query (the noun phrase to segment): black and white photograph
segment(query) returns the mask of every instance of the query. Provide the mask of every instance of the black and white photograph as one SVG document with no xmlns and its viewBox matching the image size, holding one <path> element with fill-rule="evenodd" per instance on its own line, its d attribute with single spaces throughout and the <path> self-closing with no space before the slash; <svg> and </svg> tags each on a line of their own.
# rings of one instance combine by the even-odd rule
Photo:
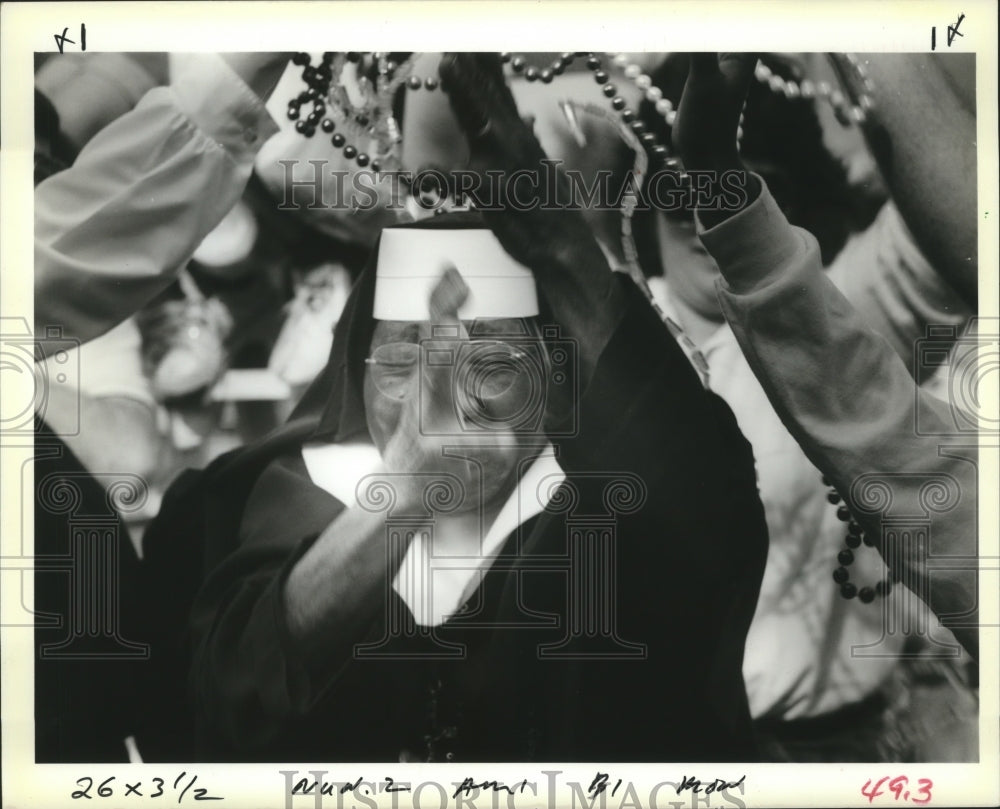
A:
<svg viewBox="0 0 1000 809">
<path fill-rule="evenodd" d="M 1000 368 L 997 251 L 997 9 L 990 4 L 885 4 L 880 22 L 851 4 L 327 3 L 4 4 L 2 361 L 3 805 L 132 807 L 213 799 L 234 807 L 676 807 L 989 805 L 999 800 L 997 495 Z"/>
</svg>

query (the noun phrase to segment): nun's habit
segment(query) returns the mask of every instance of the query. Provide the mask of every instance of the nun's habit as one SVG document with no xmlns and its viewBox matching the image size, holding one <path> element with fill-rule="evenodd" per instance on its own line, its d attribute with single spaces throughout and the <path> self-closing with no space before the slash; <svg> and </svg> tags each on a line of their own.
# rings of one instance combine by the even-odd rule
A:
<svg viewBox="0 0 1000 809">
<path fill-rule="evenodd" d="M 723 400 L 705 390 L 679 347 L 626 276 L 628 312 L 602 354 L 593 380 L 578 402 L 576 435 L 550 437 L 566 479 L 548 504 L 500 539 L 462 604 L 440 625 L 407 635 L 392 631 L 395 621 L 419 629 L 395 585 L 363 638 L 369 657 L 345 659 L 318 648 L 305 657 L 295 651 L 285 623 L 282 588 L 294 564 L 346 505 L 311 477 L 303 452 L 324 444 L 369 443 L 361 386 L 373 331 L 374 272 L 371 264 L 358 281 L 338 326 L 330 361 L 286 426 L 260 444 L 227 457 L 197 484 L 207 576 L 192 610 L 193 682 L 202 758 L 239 761 L 736 761 L 756 758 L 741 669 L 744 640 L 753 614 L 766 558 L 767 534 L 756 488 L 752 453 Z M 446 215 L 415 225 L 421 228 L 483 227 L 475 215 Z M 627 494 L 637 479 L 646 494 Z"/>
</svg>

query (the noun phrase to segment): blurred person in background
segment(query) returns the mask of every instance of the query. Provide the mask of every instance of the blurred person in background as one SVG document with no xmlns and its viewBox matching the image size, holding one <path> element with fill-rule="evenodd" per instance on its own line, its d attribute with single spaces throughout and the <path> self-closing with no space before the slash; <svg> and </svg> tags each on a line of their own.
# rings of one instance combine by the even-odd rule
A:
<svg viewBox="0 0 1000 809">
<path fill-rule="evenodd" d="M 930 733 L 898 733 L 906 669 L 897 666 L 905 641 L 900 633 L 883 638 L 887 610 L 915 610 L 910 594 L 897 590 L 894 604 L 864 603 L 855 595 L 867 583 L 873 586 L 888 576 L 879 557 L 851 535 L 840 496 L 827 485 L 775 413 L 725 320 L 716 292 L 717 266 L 697 237 L 693 209 L 637 211 L 635 225 L 640 261 L 658 302 L 677 318 L 708 360 L 710 386 L 727 400 L 755 449 L 761 490 L 771 534 L 769 563 L 748 645 L 745 672 L 753 710 L 776 758 L 783 760 L 893 760 L 966 754 L 977 730 L 964 668 L 939 660 L 940 699 L 956 704 L 955 747 L 946 755 Z M 874 330 L 885 337 L 913 374 L 914 346 L 930 326 L 950 326 L 959 335 L 972 313 L 967 270 L 968 242 L 949 241 L 953 233 L 967 233 L 975 220 L 972 199 L 958 181 L 945 182 L 932 195 L 928 177 L 962 177 L 973 140 L 972 120 L 952 93 L 950 102 L 959 108 L 936 136 L 956 149 L 916 149 L 906 167 L 906 177 L 923 177 L 922 186 L 909 188 L 884 153 L 875 152 L 878 166 L 892 179 L 890 187 L 904 195 L 906 220 L 891 199 L 876 209 L 874 221 L 857 204 L 859 192 L 848 187 L 845 165 L 863 164 L 857 157 L 843 163 L 826 149 L 816 110 L 833 111 L 834 105 L 814 101 L 816 82 L 806 77 L 794 61 L 768 55 L 759 63 L 742 113 L 740 155 L 744 164 L 761 175 L 788 220 L 815 235 L 828 275 Z M 877 95 L 898 93 L 903 102 L 885 122 L 892 137 L 909 139 L 928 104 L 941 102 L 940 86 L 913 80 L 916 71 L 939 71 L 933 61 L 909 66 L 892 56 L 875 58 L 888 76 Z M 650 76 L 676 108 L 688 73 L 684 55 L 674 55 Z M 845 552 L 851 556 L 850 576 L 855 597 L 845 598 L 830 577 Z M 647 100 L 642 115 L 649 129 L 669 139 L 672 128 Z M 941 268 L 932 265 L 912 235 L 906 221 L 925 237 Z M 855 652 L 855 648 L 878 645 L 879 655 Z"/>
<path fill-rule="evenodd" d="M 149 639 L 149 603 L 146 577 L 126 528 L 105 490 L 116 475 L 136 480 L 135 500 L 143 498 L 141 474 L 147 471 L 159 439 L 140 376 L 136 332 L 126 323 L 116 334 L 109 333 L 173 280 L 178 270 L 238 198 L 249 175 L 253 156 L 272 125 L 261 104 L 286 57 L 277 54 L 171 56 L 170 85 L 157 87 L 167 57 L 134 60 L 122 55 L 88 54 L 66 60 L 76 65 L 67 75 L 58 56 L 42 64 L 36 98 L 35 283 L 35 333 L 43 336 L 56 327 L 62 339 L 37 339 L 38 362 L 72 342 L 80 343 L 81 390 L 63 398 L 57 390 L 37 417 L 36 430 L 35 554 L 38 559 L 70 558 L 77 571 L 103 558 L 112 568 L 92 571 L 109 577 L 115 598 L 100 604 L 102 634 L 87 641 L 72 634 L 85 617 L 77 614 L 81 598 L 97 599 L 97 593 L 72 593 L 65 578 L 40 566 L 35 575 L 35 609 L 40 615 L 59 616 L 62 622 L 39 621 L 36 627 L 35 733 L 37 761 L 127 761 L 126 736 L 137 732 L 150 700 L 143 688 L 152 666 L 142 644 Z M 82 513 L 111 520 L 109 533 L 77 548 L 71 539 L 72 519 Z M 112 657 L 68 659 L 57 651 L 68 642 L 111 643 Z M 63 488 L 77 495 L 75 512 L 55 507 L 52 493 Z M 103 334 L 103 343 L 86 345 Z"/>
<path fill-rule="evenodd" d="M 847 553 L 841 551 L 833 578 L 846 598 L 871 602 L 887 590 L 858 580 L 850 566 L 863 533 L 889 564 L 890 583 L 903 579 L 938 616 L 968 615 L 968 622 L 952 623 L 954 635 L 969 655 L 964 659 L 975 683 L 975 598 L 969 569 L 934 570 L 934 588 L 928 589 L 927 555 L 948 555 L 974 565 L 976 539 L 975 459 L 939 451 L 939 439 L 916 431 L 915 409 L 921 406 L 939 434 L 947 434 L 948 404 L 917 388 L 912 374 L 896 352 L 912 359 L 914 340 L 921 335 L 924 317 L 967 319 L 962 299 L 974 301 L 975 243 L 960 237 L 975 231 L 975 202 L 960 168 L 974 161 L 973 116 L 931 58 L 867 58 L 864 69 L 847 59 L 848 84 L 859 106 L 862 94 L 874 95 L 866 103 L 865 124 L 889 186 L 900 198 L 900 208 L 933 261 L 922 259 L 905 230 L 881 212 L 866 248 L 844 251 L 848 271 L 867 268 L 861 279 L 873 287 L 853 305 L 832 285 L 836 275 L 819 273 L 822 242 L 800 229 L 789 227 L 766 183 L 759 180 L 748 205 L 738 212 L 699 209 L 700 238 L 726 279 L 717 283 L 721 307 L 754 373 L 783 424 L 832 485 L 831 499 L 858 528 L 847 527 Z M 742 169 L 744 158 L 737 145 L 740 109 L 754 78 L 754 57 L 693 55 L 673 137 L 686 167 L 695 170 Z M 888 697 L 895 701 L 883 738 L 895 741 L 893 753 L 907 760 L 957 756 L 975 758 L 976 706 L 959 668 L 957 678 L 939 674 L 942 686 L 933 699 L 961 703 L 955 716 L 937 710 L 937 729 L 911 721 L 912 694 L 892 692 L 914 683 L 912 676 L 892 682 Z M 893 488 L 890 499 L 909 502 L 928 481 L 945 474 L 958 488 L 956 499 L 932 527 L 934 550 L 898 546 L 890 533 L 882 534 L 881 514 L 860 508 L 852 484 L 867 475 L 882 475 Z M 864 754 L 868 740 L 858 727 L 872 728 L 876 712 L 846 709 L 808 721 L 768 726 L 780 758 L 830 760 L 823 737 L 841 741 L 841 750 Z M 943 165 L 913 141 L 914 117 L 946 98 L 951 114 L 922 129 L 922 137 L 953 145 L 955 164 Z M 931 655 L 949 640 L 924 636 Z M 950 751 L 933 736 L 946 732 L 956 748 Z M 921 606 L 910 602 L 910 617 Z M 749 106 L 742 122 L 750 126 Z"/>
</svg>

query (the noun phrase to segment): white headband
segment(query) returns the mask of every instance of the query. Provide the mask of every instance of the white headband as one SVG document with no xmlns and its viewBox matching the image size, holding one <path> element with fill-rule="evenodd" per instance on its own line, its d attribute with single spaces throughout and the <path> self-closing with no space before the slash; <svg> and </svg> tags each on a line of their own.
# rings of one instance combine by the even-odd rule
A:
<svg viewBox="0 0 1000 809">
<path fill-rule="evenodd" d="M 378 320 L 423 321 L 429 318 L 428 304 L 431 292 L 447 267 L 454 265 L 469 288 L 469 297 L 459 311 L 460 319 L 533 317 L 539 313 L 533 273 L 506 253 L 493 233 L 487 229 L 427 230 L 404 228 L 387 228 L 382 232 L 378 255 L 373 316 Z"/>
</svg>

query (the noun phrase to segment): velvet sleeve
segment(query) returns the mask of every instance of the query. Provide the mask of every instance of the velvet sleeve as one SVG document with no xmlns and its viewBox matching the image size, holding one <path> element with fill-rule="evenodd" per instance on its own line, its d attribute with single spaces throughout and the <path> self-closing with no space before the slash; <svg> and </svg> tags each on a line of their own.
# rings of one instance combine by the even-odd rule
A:
<svg viewBox="0 0 1000 809">
<path fill-rule="evenodd" d="M 200 724 L 237 749 L 261 748 L 306 714 L 335 672 L 324 666 L 322 653 L 307 659 L 294 648 L 287 626 L 283 596 L 284 584 L 293 567 L 332 520 L 344 509 L 340 502 L 311 483 L 299 454 L 280 457 L 264 470 L 250 496 L 241 524 L 240 547 L 211 572 L 196 600 L 192 615 L 194 652 L 192 682 Z"/>
</svg>

